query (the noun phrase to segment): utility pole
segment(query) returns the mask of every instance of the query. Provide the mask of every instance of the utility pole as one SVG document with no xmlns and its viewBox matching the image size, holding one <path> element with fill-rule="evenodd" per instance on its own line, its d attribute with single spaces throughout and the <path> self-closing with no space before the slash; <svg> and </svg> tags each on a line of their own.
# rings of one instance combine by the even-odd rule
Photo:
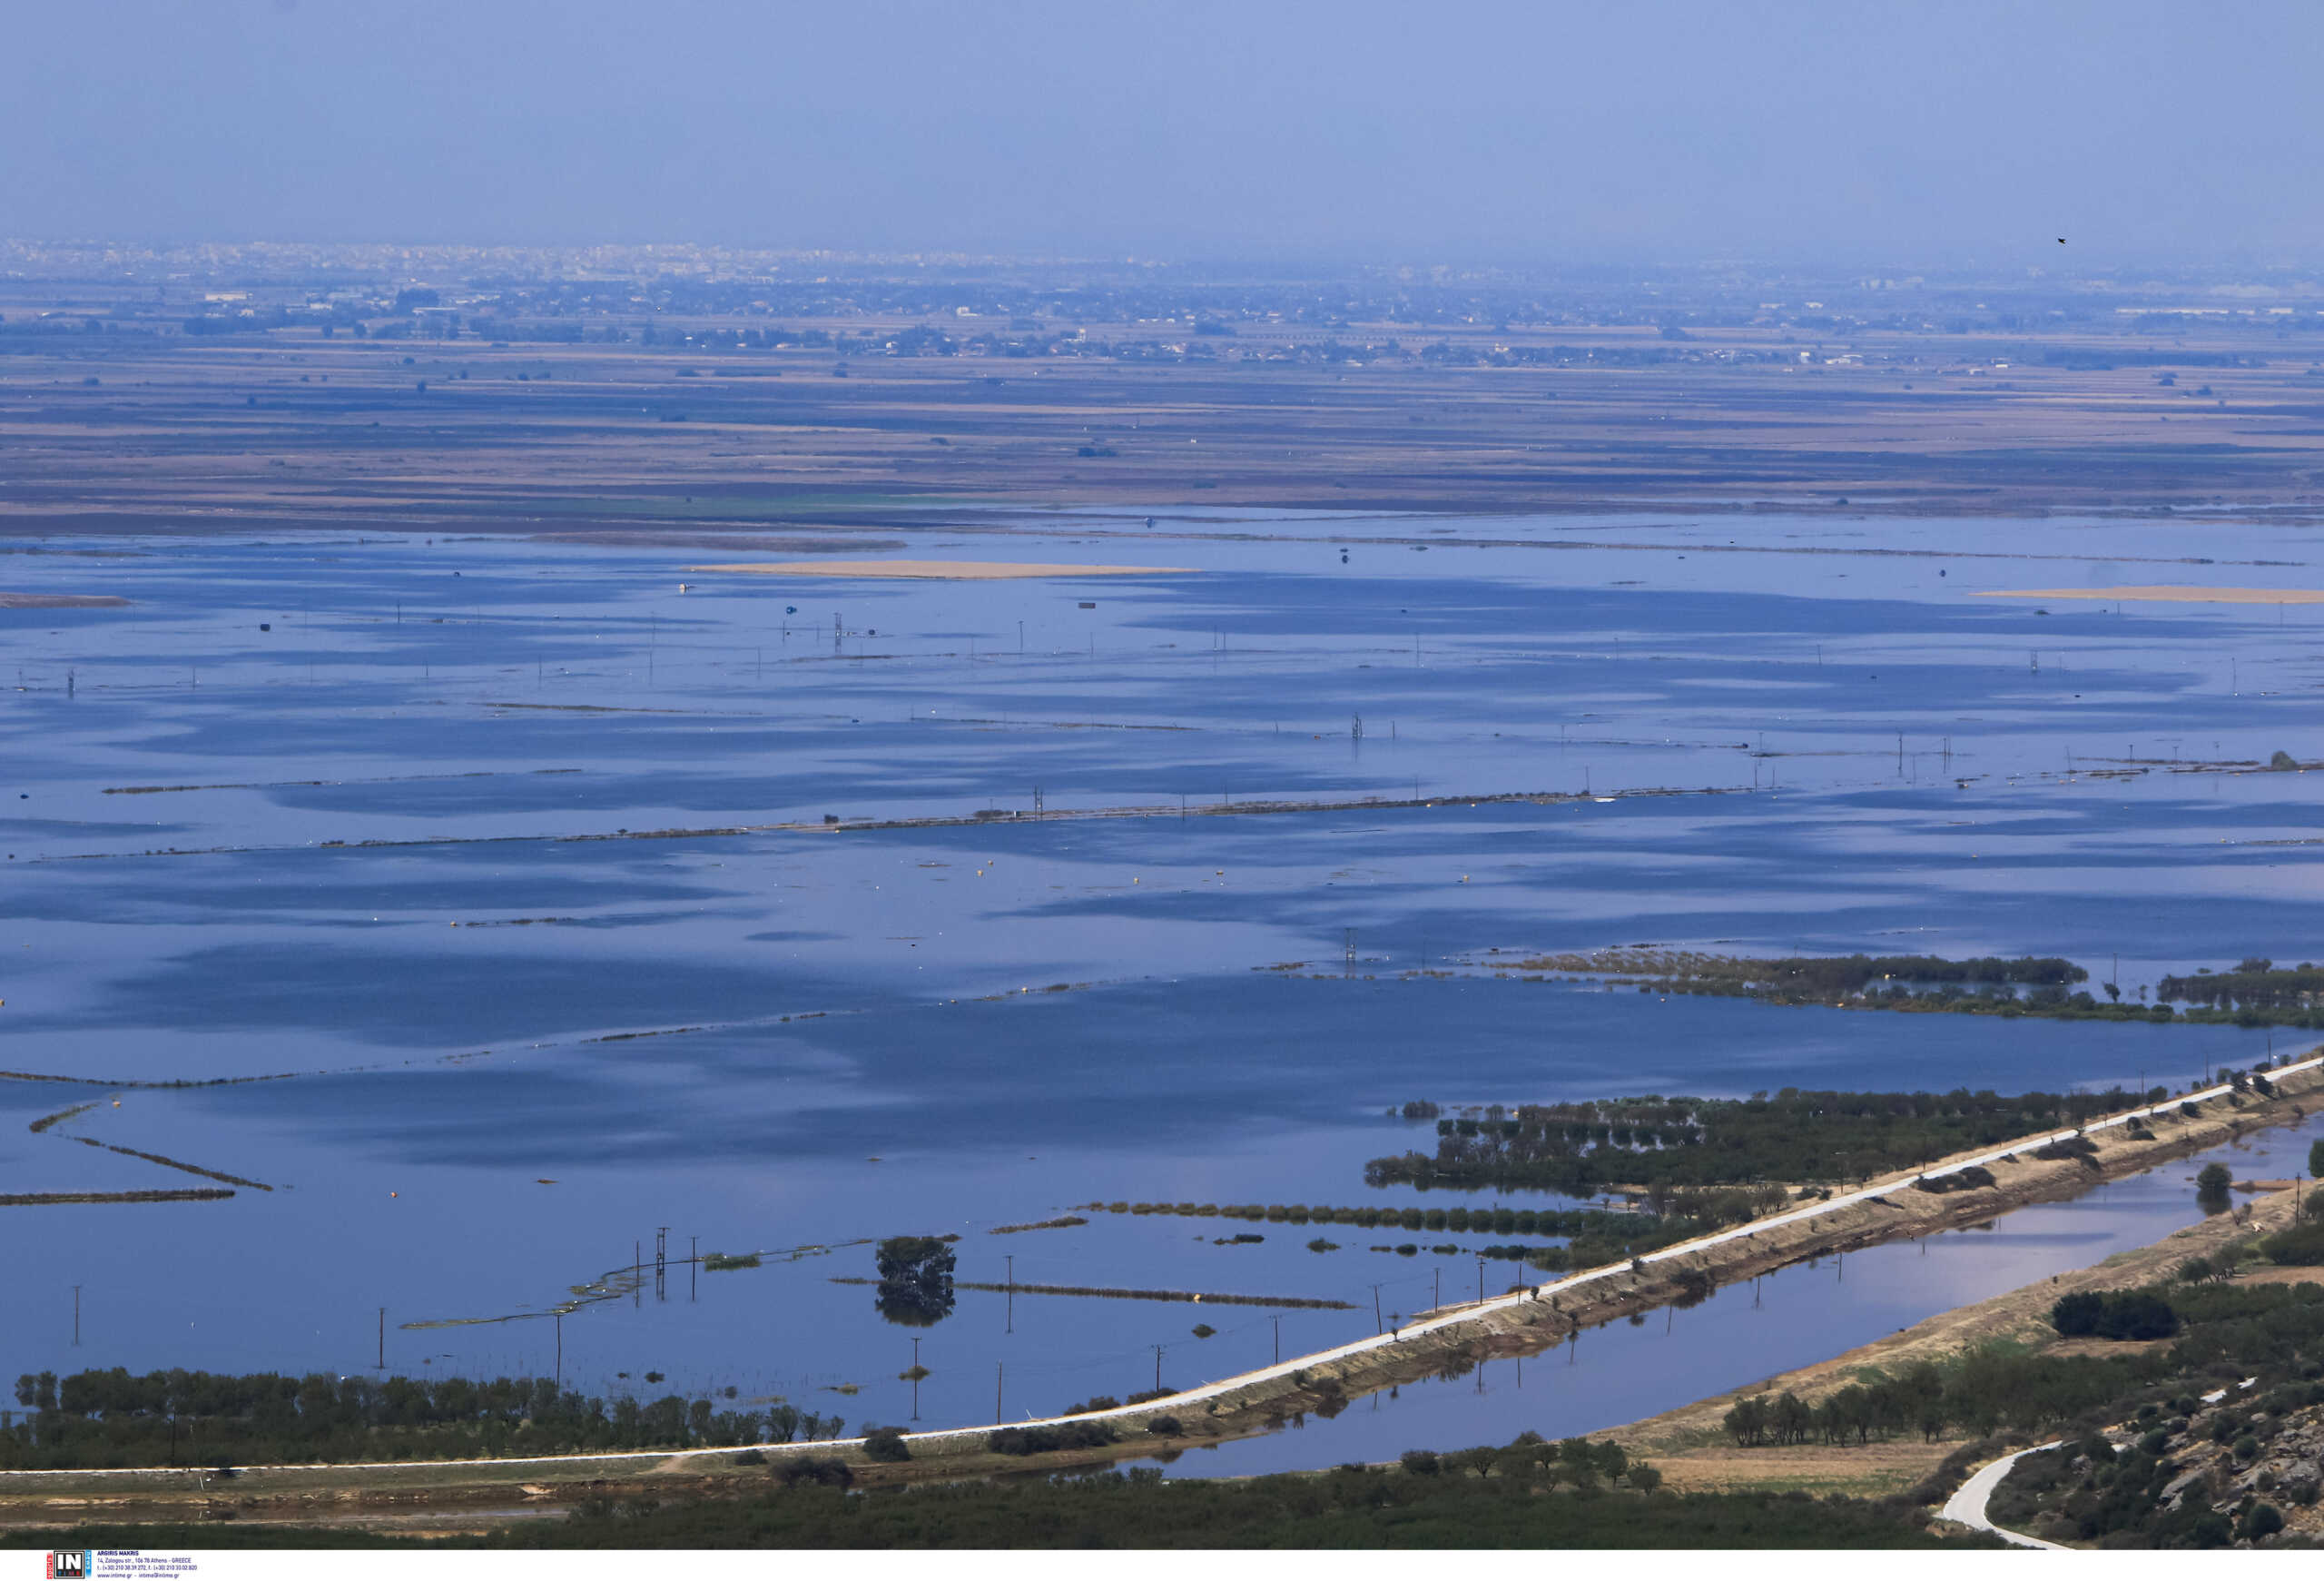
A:
<svg viewBox="0 0 2324 1581">
<path fill-rule="evenodd" d="M 1158 1391 L 1161 1388 L 1161 1364 L 1164 1347 L 1157 1343 L 1154 1348 L 1156 1356 L 1155 1387 Z"/>
<path fill-rule="evenodd" d="M 1273 1362 L 1280 1364 L 1280 1316 L 1276 1315 L 1273 1318 L 1274 1332 L 1274 1343 Z"/>
<path fill-rule="evenodd" d="M 699 1259 L 697 1236 L 689 1235 L 690 1250 L 690 1282 L 689 1299 L 690 1303 L 696 1299 L 698 1286 Z"/>
<path fill-rule="evenodd" d="M 1002 1391 L 1005 1376 L 1005 1362 L 997 1362 L 996 1379 L 996 1400 L 994 1417 L 996 1423 L 1001 1421 L 1002 1405 Z"/>
<path fill-rule="evenodd" d="M 1381 1314 L 1380 1297 L 1380 1285 L 1374 1282 L 1371 1287 L 1374 1298 L 1375 1314 L 1375 1332 L 1384 1332 L 1384 1321 Z"/>
<path fill-rule="evenodd" d="M 657 1231 L 656 1269 L 656 1289 L 657 1301 L 666 1301 L 665 1286 L 666 1248 L 667 1227 L 658 1227 Z"/>
<path fill-rule="evenodd" d="M 561 1361 L 562 1350 L 561 1329 L 563 1311 L 559 1310 L 554 1314 L 556 1333 L 556 1381 L 561 1388 L 562 1368 Z"/>
<path fill-rule="evenodd" d="M 379 1353 L 377 1364 L 379 1369 L 384 1371 L 384 1306 L 379 1309 Z"/>
<path fill-rule="evenodd" d="M 1013 1254 L 1006 1257 L 1007 1268 L 1006 1332 L 1013 1334 Z"/>
<path fill-rule="evenodd" d="M 80 1309 L 81 1305 L 81 1286 L 76 1284 L 73 1286 L 74 1295 L 74 1336 L 73 1344 L 77 1349 L 81 1343 Z"/>
</svg>

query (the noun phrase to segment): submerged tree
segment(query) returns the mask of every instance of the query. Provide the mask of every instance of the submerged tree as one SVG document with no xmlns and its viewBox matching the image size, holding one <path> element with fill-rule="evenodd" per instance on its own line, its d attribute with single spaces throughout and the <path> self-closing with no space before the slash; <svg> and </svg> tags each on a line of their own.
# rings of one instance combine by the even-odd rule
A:
<svg viewBox="0 0 2324 1581">
<path fill-rule="evenodd" d="M 953 1275 L 957 1258 L 944 1238 L 905 1236 L 881 1240 L 876 1250 L 879 1278 L 875 1300 L 881 1315 L 891 1323 L 917 1327 L 931 1326 L 950 1314 L 956 1303 Z"/>
<path fill-rule="evenodd" d="M 2213 1215 L 2225 1211 L 2230 1204 L 2229 1191 L 2233 1179 L 2231 1171 L 2222 1163 L 2213 1162 L 2205 1166 L 2196 1176 L 2198 1203 L 2205 1213 Z"/>
</svg>

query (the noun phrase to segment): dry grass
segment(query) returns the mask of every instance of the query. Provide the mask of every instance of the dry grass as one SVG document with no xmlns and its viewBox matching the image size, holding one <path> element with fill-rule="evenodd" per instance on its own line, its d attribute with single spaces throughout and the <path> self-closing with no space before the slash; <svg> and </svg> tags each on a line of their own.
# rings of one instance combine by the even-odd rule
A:
<svg viewBox="0 0 2324 1581">
<path fill-rule="evenodd" d="M 1676 1457 L 1657 1456 L 1652 1462 L 1664 1475 L 1666 1486 L 1679 1492 L 1783 1491 L 1802 1490 L 1820 1497 L 1837 1493 L 1860 1497 L 1876 1497 L 1905 1491 L 1932 1473 L 1958 1443 L 1951 1438 L 1928 1444 L 1914 1438 L 1838 1451 L 1818 1448 L 1761 1448 L 1748 1449 L 1709 1446 Z"/>
</svg>

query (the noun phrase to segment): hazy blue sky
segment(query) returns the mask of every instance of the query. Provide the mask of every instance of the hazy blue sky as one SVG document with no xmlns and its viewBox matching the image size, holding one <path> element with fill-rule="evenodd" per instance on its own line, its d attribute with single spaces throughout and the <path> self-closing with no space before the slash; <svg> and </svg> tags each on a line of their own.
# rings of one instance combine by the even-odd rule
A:
<svg viewBox="0 0 2324 1581">
<path fill-rule="evenodd" d="M 1868 262 L 2104 263 L 2237 256 L 2296 263 L 2324 241 L 2324 183 L 2318 181 L 2324 7 L 2311 3 L 1751 4 L 1751 0 L 1610 4 L 1385 3 L 755 3 L 733 0 L 103 0 L 14 6 L 0 56 L 0 233 L 146 240 L 712 241 L 758 246 L 1200 257 L 1341 254 L 1411 259 L 1654 260 L 1742 255 Z"/>
</svg>

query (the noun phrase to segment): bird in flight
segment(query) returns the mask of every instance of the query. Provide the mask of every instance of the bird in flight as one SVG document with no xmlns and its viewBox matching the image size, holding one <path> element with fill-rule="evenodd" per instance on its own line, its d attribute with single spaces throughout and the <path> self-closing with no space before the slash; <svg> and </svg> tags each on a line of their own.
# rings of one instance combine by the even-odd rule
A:
<svg viewBox="0 0 2324 1581">
<path fill-rule="evenodd" d="M 2065 244 L 2066 239 L 2062 237 L 2056 239 L 2059 244 Z"/>
</svg>

